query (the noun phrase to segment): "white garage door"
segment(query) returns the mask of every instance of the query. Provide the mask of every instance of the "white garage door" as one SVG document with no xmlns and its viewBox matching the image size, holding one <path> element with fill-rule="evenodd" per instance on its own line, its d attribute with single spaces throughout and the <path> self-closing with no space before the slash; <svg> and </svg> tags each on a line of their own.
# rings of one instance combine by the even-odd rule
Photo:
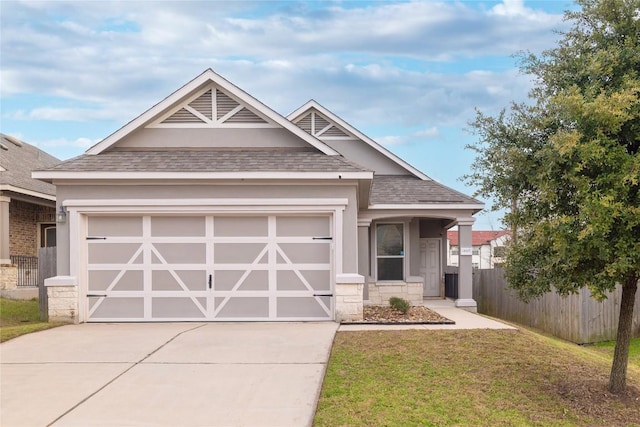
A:
<svg viewBox="0 0 640 427">
<path fill-rule="evenodd" d="M 326 215 L 267 215 L 259 216 L 88 216 L 87 249 L 88 321 L 192 321 L 329 320 L 333 318 L 333 305 L 331 273 L 332 246 L 331 217 Z"/>
</svg>

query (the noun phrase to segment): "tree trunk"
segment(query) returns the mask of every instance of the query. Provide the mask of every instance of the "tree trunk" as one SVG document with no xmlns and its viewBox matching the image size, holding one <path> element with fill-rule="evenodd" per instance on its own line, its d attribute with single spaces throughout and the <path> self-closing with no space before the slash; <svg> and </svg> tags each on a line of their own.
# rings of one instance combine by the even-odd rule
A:
<svg viewBox="0 0 640 427">
<path fill-rule="evenodd" d="M 609 384 L 609 391 L 612 393 L 620 393 L 625 389 L 629 350 L 632 328 L 635 297 L 638 278 L 634 275 L 628 277 L 622 288 L 622 295 L 617 334 L 615 349 Z"/>
</svg>

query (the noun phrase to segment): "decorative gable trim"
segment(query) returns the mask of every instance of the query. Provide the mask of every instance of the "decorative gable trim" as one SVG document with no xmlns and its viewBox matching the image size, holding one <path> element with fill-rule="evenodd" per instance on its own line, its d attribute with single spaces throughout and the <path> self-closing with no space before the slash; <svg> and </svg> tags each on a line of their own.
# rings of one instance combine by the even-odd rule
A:
<svg viewBox="0 0 640 427">
<path fill-rule="evenodd" d="M 287 116 L 289 120 L 299 126 L 305 131 L 320 139 L 330 139 L 332 133 L 325 133 L 334 128 L 343 131 L 344 133 L 352 135 L 351 139 L 355 138 L 359 139 L 403 168 L 413 175 L 423 180 L 432 180 L 427 175 L 409 164 L 373 140 L 327 109 L 314 100 L 311 100 Z M 330 125 L 320 129 L 314 126 L 313 121 L 320 117 Z M 338 139 L 345 139 L 343 136 Z"/>
<path fill-rule="evenodd" d="M 151 128 L 219 128 L 223 127 L 244 128 L 273 128 L 277 126 L 257 111 L 235 99 L 216 86 L 212 84 L 188 97 L 185 102 L 169 110 L 154 122 L 146 127 Z"/>
<path fill-rule="evenodd" d="M 89 155 L 99 154 L 139 128 L 152 125 L 167 119 L 180 111 L 179 115 L 172 119 L 173 123 L 166 123 L 173 127 L 192 127 L 196 125 L 205 127 L 212 126 L 206 120 L 217 121 L 222 120 L 226 123 L 233 123 L 233 127 L 252 127 L 257 123 L 246 123 L 246 120 L 255 120 L 250 113 L 264 119 L 270 127 L 277 126 L 284 128 L 303 140 L 324 154 L 334 156 L 340 153 L 323 143 L 253 97 L 228 81 L 210 69 L 208 69 L 154 106 L 85 152 Z M 233 108 L 220 117 L 213 115 L 213 101 L 211 119 L 208 119 L 208 110 L 203 106 L 207 101 L 207 97 L 200 99 L 209 89 L 214 87 L 244 108 Z M 219 104 L 216 95 L 216 109 Z"/>
<path fill-rule="evenodd" d="M 355 137 L 351 135 L 346 131 L 334 123 L 330 122 L 327 118 L 323 117 L 321 113 L 312 109 L 305 115 L 303 115 L 293 122 L 308 133 L 318 138 L 325 139 L 355 139 Z"/>
</svg>

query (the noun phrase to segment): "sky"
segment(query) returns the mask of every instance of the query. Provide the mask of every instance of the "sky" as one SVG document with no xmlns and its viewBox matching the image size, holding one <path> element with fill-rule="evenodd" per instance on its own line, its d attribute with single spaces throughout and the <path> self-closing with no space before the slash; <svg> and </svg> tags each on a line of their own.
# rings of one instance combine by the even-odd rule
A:
<svg viewBox="0 0 640 427">
<path fill-rule="evenodd" d="M 533 79 L 519 71 L 517 53 L 539 53 L 555 46 L 565 25 L 563 12 L 576 6 L 566 0 L 440 1 L 254 1 L 0 1 L 0 130 L 34 145 L 62 160 L 78 156 L 208 68 L 212 69 L 285 117 L 312 98 L 438 182 L 473 196 L 475 190 L 459 179 L 469 171 L 475 154 L 464 147 L 479 140 L 468 128 L 477 111 L 494 115 L 514 102 L 526 101 Z M 474 230 L 495 230 L 503 228 L 500 211 L 477 214 Z"/>
</svg>

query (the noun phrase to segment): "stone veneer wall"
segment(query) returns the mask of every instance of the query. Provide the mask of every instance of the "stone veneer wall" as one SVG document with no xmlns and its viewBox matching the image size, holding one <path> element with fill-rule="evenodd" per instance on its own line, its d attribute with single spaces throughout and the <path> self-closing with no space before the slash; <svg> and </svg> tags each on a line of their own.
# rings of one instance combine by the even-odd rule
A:
<svg viewBox="0 0 640 427">
<path fill-rule="evenodd" d="M 335 319 L 337 322 L 348 321 L 359 321 L 363 320 L 363 299 L 364 277 L 356 274 L 342 274 L 337 276 L 335 288 Z"/>
<path fill-rule="evenodd" d="M 77 282 L 74 277 L 64 276 L 57 276 L 45 280 L 45 287 L 47 288 L 48 310 L 48 317 L 50 322 L 78 323 L 79 319 L 79 314 L 78 299 L 79 299 Z"/>
<path fill-rule="evenodd" d="M 17 287 L 17 267 L 12 265 L 0 265 L 0 290 L 15 290 Z"/>
<path fill-rule="evenodd" d="M 388 305 L 390 297 L 399 297 L 409 301 L 414 306 L 423 304 L 423 282 L 422 277 L 410 278 L 405 282 L 368 282 L 369 300 L 372 305 Z"/>
</svg>

